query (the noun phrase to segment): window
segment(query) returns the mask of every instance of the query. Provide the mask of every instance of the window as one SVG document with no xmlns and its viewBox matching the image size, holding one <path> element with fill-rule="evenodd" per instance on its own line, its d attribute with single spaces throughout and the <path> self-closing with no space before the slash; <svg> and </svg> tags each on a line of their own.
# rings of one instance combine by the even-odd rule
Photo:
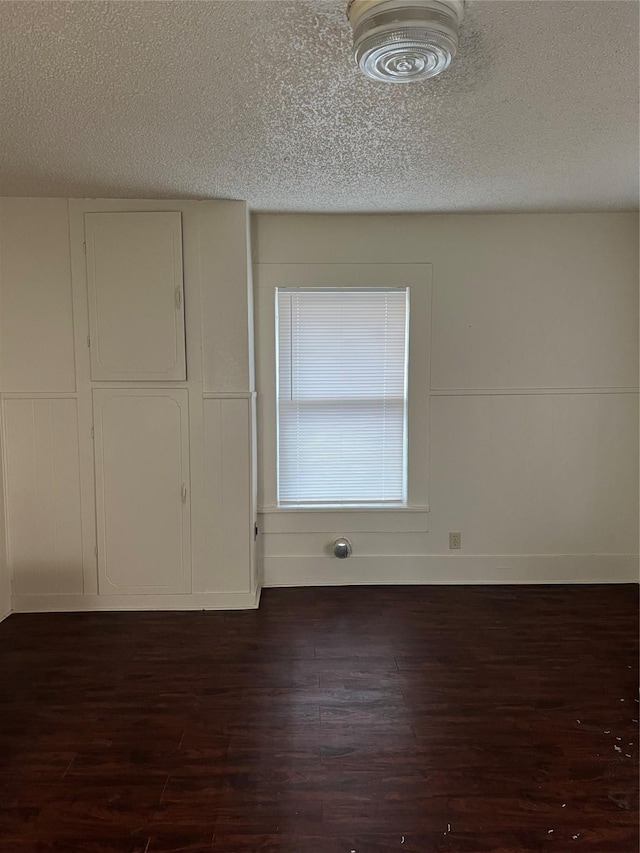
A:
<svg viewBox="0 0 640 853">
<path fill-rule="evenodd" d="M 425 532 L 428 528 L 428 493 L 432 266 L 427 263 L 347 263 L 343 262 L 261 263 L 254 266 L 256 328 L 258 504 L 263 534 L 327 534 L 354 534 L 360 532 Z M 376 484 L 345 493 L 346 474 L 359 459 L 371 437 L 364 416 L 365 400 L 385 401 L 384 453 L 371 454 L 372 464 L 358 469 Z M 298 465 L 305 459 L 300 427 L 315 419 L 317 425 L 323 412 L 322 440 L 317 440 L 307 458 L 317 462 L 311 491 L 298 476 Z M 340 420 L 345 430 L 347 410 L 353 419 L 360 416 L 355 449 L 345 451 L 344 440 L 328 440 L 329 428 L 335 406 L 340 406 Z M 386 304 L 386 329 L 380 320 L 372 333 L 373 299 L 383 299 Z M 390 363 L 392 353 L 402 354 L 403 362 L 396 358 L 396 372 L 388 363 L 384 377 L 385 350 Z M 333 300 L 333 307 L 327 311 L 328 301 L 310 311 L 305 300 Z M 404 321 L 392 327 L 389 318 L 404 311 Z M 392 377 L 402 376 L 400 393 L 392 389 Z M 401 431 L 391 426 L 402 422 L 402 442 L 396 441 Z M 404 345 L 391 329 L 403 330 Z M 310 347 L 310 330 L 315 334 L 315 350 Z M 307 340 L 306 349 L 298 346 L 303 333 Z M 357 367 L 365 371 L 362 378 L 353 376 Z M 287 547 L 298 548 L 301 543 L 295 538 Z M 372 381 L 382 375 L 382 390 Z M 338 484 L 342 494 L 327 489 Z M 352 476 L 350 484 L 365 486 Z M 340 374 L 335 362 L 342 358 Z M 344 306 L 356 302 L 357 310 Z M 317 376 L 325 377 L 318 387 Z"/>
<path fill-rule="evenodd" d="M 277 288 L 277 339 L 278 506 L 284 507 L 307 506 L 404 506 L 407 502 L 407 405 L 409 288 L 341 288 Z"/>
</svg>

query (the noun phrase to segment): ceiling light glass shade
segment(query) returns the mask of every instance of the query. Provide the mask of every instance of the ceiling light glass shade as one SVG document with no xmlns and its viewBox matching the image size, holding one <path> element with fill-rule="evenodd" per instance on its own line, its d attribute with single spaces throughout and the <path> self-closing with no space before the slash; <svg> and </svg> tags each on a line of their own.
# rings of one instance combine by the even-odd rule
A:
<svg viewBox="0 0 640 853">
<path fill-rule="evenodd" d="M 464 0 L 351 0 L 348 6 L 347 13 L 354 35 L 354 53 L 356 62 L 364 74 L 377 81 L 392 82 L 409 82 L 428 79 L 446 70 L 456 55 L 458 44 L 458 33 L 463 14 Z"/>
</svg>

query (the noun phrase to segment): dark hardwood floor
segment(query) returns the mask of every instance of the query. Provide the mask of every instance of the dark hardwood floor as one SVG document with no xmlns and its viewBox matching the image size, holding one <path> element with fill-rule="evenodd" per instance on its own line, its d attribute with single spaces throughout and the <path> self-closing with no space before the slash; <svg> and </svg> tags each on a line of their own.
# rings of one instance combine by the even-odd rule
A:
<svg viewBox="0 0 640 853">
<path fill-rule="evenodd" d="M 429 587 L 266 590 L 259 611 L 227 612 L 14 615 L 0 625 L 0 848 L 3 853 L 203 853 L 210 850 L 228 853 L 382 853 L 573 851 L 636 853 L 638 845 L 638 588 L 631 585 L 562 587 Z"/>
</svg>

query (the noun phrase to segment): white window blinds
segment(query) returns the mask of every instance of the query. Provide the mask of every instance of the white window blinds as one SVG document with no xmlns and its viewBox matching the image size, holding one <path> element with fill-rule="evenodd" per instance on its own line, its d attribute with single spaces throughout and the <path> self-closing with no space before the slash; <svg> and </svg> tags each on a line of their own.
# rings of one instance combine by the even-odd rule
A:
<svg viewBox="0 0 640 853">
<path fill-rule="evenodd" d="M 408 289 L 277 289 L 278 374 L 278 505 L 338 505 L 403 504 L 406 500 L 406 469 Z"/>
</svg>

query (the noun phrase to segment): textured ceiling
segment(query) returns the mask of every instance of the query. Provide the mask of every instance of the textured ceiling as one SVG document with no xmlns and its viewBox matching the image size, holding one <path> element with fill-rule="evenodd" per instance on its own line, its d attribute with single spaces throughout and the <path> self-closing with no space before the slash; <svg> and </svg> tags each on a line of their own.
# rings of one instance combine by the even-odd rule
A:
<svg viewBox="0 0 640 853">
<path fill-rule="evenodd" d="M 459 57 L 450 70 L 432 81 L 403 86 L 374 83 L 361 76 L 352 63 L 344 0 L 170 0 L 166 2 L 13 2 L 0 2 L 0 191 L 1 195 L 149 197 L 210 197 L 247 199 L 254 210 L 395 211 L 556 210 L 629 209 L 638 207 L 638 0 L 479 0 L 467 3 Z"/>
</svg>

